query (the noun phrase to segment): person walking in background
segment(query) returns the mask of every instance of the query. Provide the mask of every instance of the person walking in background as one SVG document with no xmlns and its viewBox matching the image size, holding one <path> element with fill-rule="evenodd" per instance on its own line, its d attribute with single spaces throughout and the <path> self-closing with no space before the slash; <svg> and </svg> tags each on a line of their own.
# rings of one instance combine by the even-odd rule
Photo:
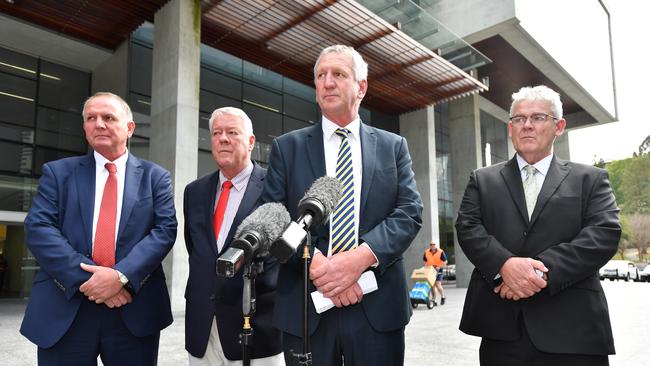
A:
<svg viewBox="0 0 650 366">
<path fill-rule="evenodd" d="M 212 155 L 218 170 L 187 185 L 184 193 L 185 241 L 189 256 L 189 276 L 185 293 L 186 301 L 185 347 L 189 354 L 190 366 L 242 365 L 242 346 L 238 343 L 243 324 L 242 303 L 243 281 L 241 270 L 232 278 L 219 277 L 215 273 L 217 258 L 228 249 L 240 224 L 259 204 L 258 199 L 262 191 L 266 170 L 251 160 L 251 155 L 255 142 L 251 120 L 241 108 L 225 107 L 214 110 L 209 122 Z M 251 324 L 255 332 L 251 364 L 260 366 L 283 365 L 281 342 L 281 333 L 271 325 L 278 268 L 278 262 L 268 255 L 264 263 L 264 272 L 256 276 L 256 312 Z"/>
<path fill-rule="evenodd" d="M 616 252 L 621 232 L 619 213 L 606 171 L 596 167 L 564 161 L 553 154 L 553 141 L 565 132 L 566 122 L 563 118 L 560 95 L 546 86 L 523 87 L 513 95 L 508 130 L 517 154 L 509 161 L 472 171 L 464 194 L 455 225 L 460 246 L 475 267 L 467 291 L 460 328 L 464 333 L 482 337 L 479 354 L 481 366 L 510 366 L 528 365 L 569 366 L 608 366 L 608 354 L 614 354 L 614 344 L 606 300 L 597 272 Z"/>
<path fill-rule="evenodd" d="M 368 88 L 367 65 L 360 54 L 350 46 L 334 45 L 322 50 L 314 68 L 316 98 L 323 115 L 319 123 L 278 137 L 273 141 L 265 187 L 262 197 L 265 202 L 280 202 L 286 205 L 293 219 L 298 219 L 298 203 L 312 183 L 318 178 L 325 175 L 338 178 L 343 187 L 342 197 L 327 224 L 312 229 L 313 258 L 310 270 L 310 292 L 316 289 L 335 304 L 336 308 L 317 314 L 312 303 L 309 308 L 309 327 L 314 366 L 341 365 L 344 359 L 346 365 L 402 365 L 404 361 L 404 328 L 410 318 L 411 310 L 402 257 L 421 227 L 422 204 L 416 185 L 406 141 L 403 137 L 369 126 L 361 121 L 357 112 Z M 273 324 L 283 331 L 284 350 L 288 365 L 298 365 L 298 359 L 291 359 L 290 350 L 302 350 L 302 295 L 303 273 L 299 252 L 280 268 Z M 376 278 L 378 289 L 364 295 L 357 281 L 369 269 Z"/>
<path fill-rule="evenodd" d="M 94 151 L 84 156 L 65 158 L 44 164 L 38 190 L 25 220 L 25 242 L 41 266 L 34 279 L 34 283 L 21 327 L 21 333 L 38 346 L 38 365 L 95 365 L 99 354 L 105 366 L 156 365 L 160 331 L 172 323 L 170 300 L 161 263 L 175 242 L 177 226 L 170 173 L 159 166 L 131 155 L 127 148 L 127 140 L 132 136 L 135 126 L 130 108 L 123 99 L 112 93 L 100 92 L 89 98 L 83 106 L 83 127 L 87 141 Z"/>
<path fill-rule="evenodd" d="M 430 244 L 430 248 L 426 249 L 423 255 L 424 266 L 432 266 L 436 271 L 436 280 L 433 291 L 434 306 L 438 305 L 435 300 L 435 290 L 437 289 L 441 297 L 440 304 L 444 305 L 446 301 L 446 298 L 444 293 L 444 289 L 442 285 L 443 275 L 443 267 L 447 265 L 448 261 L 447 257 L 444 251 L 438 247 L 437 243 L 431 240 Z"/>
</svg>

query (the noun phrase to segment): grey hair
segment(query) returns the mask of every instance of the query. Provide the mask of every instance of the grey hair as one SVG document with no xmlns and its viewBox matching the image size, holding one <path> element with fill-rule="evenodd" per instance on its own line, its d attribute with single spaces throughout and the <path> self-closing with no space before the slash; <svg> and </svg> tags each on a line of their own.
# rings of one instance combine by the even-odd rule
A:
<svg viewBox="0 0 650 366">
<path fill-rule="evenodd" d="M 314 69 L 314 79 L 316 79 L 317 74 L 317 70 L 322 57 L 330 53 L 346 54 L 352 57 L 353 63 L 353 67 L 355 79 L 358 82 L 363 80 L 367 80 L 368 72 L 368 64 L 364 60 L 362 56 L 352 47 L 344 45 L 332 45 L 322 50 L 315 64 Z"/>
<path fill-rule="evenodd" d="M 118 101 L 122 108 L 127 121 L 133 121 L 133 115 L 131 110 L 128 104 L 119 96 L 110 92 L 98 92 L 88 98 L 84 103 L 82 111 L 82 116 L 84 116 L 87 105 L 94 98 L 103 96 L 110 97 Z"/>
<path fill-rule="evenodd" d="M 209 130 L 211 134 L 214 121 L 222 116 L 227 115 L 238 117 L 244 122 L 244 128 L 245 132 L 247 132 L 249 136 L 253 135 L 253 128 L 251 120 L 245 112 L 241 109 L 233 107 L 222 107 L 214 110 L 209 120 Z"/>
<path fill-rule="evenodd" d="M 550 103 L 553 116 L 558 119 L 562 119 L 563 113 L 562 104 L 559 93 L 558 93 L 544 85 L 539 85 L 534 87 L 523 87 L 517 92 L 512 94 L 512 98 L 513 100 L 510 109 L 510 116 L 513 116 L 515 105 L 522 101 L 545 101 Z"/>
</svg>

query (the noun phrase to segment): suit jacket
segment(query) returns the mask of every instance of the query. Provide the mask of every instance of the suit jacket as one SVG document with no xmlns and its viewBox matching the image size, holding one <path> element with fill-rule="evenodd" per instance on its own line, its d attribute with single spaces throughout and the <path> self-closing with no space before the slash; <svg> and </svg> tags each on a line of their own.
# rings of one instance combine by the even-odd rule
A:
<svg viewBox="0 0 650 366">
<path fill-rule="evenodd" d="M 222 348 L 226 357 L 231 360 L 242 360 L 242 348 L 238 341 L 243 326 L 242 303 L 243 282 L 241 269 L 233 278 L 225 278 L 216 275 L 216 260 L 229 246 L 239 225 L 259 204 L 259 197 L 262 191 L 266 170 L 255 163 L 246 191 L 238 209 L 222 250 L 218 253 L 215 239 L 212 219 L 217 188 L 219 181 L 219 171 L 198 179 L 187 186 L 184 195 L 185 239 L 189 255 L 189 276 L 185 293 L 186 307 L 185 346 L 188 352 L 199 359 L 204 356 L 208 341 L 213 317 L 216 315 L 217 326 Z M 256 277 L 256 312 L 252 318 L 254 333 L 252 358 L 267 357 L 281 352 L 281 333 L 271 325 L 278 270 L 278 262 L 269 255 L 264 262 L 264 272 Z"/>
<path fill-rule="evenodd" d="M 363 296 L 361 304 L 372 327 L 379 331 L 388 331 L 402 328 L 408 323 L 412 311 L 408 299 L 408 290 L 403 265 L 402 253 L 408 248 L 421 226 L 422 203 L 416 187 L 406 140 L 402 137 L 361 123 L 360 132 L 362 156 L 362 185 L 359 224 L 359 242 L 366 242 L 377 256 L 379 265 L 372 269 L 376 276 L 379 290 Z M 274 139 L 269 161 L 269 168 L 262 198 L 266 202 L 281 202 L 285 204 L 294 220 L 298 218 L 297 205 L 315 179 L 326 175 L 322 128 L 320 122 L 312 126 L 291 132 Z M 273 325 L 284 331 L 302 337 L 302 266 L 299 253 L 293 257 L 290 263 L 281 266 L 279 276 Z M 312 244 L 322 252 L 327 254 L 329 238 L 329 228 L 327 224 L 312 229 Z M 310 333 L 315 331 L 319 318 L 311 304 L 310 309 Z M 310 284 L 311 291 L 316 289 Z"/>
<path fill-rule="evenodd" d="M 568 162 L 553 157 L 530 220 L 527 214 L 522 180 L 516 159 L 477 170 L 472 173 L 463 198 L 456 224 L 459 243 L 469 259 L 476 267 L 471 276 L 460 327 L 465 333 L 498 340 L 516 340 L 519 336 L 518 317 L 522 316 L 531 339 L 538 349 L 545 352 L 558 353 L 605 355 L 615 353 L 606 299 L 598 278 L 598 270 L 615 254 L 621 232 L 617 206 L 609 184 L 606 171 L 590 166 Z M 494 278 L 505 261 L 512 256 L 532 257 L 541 260 L 549 270 L 547 288 L 529 298 L 517 301 L 504 300 L 492 291 Z"/>
<path fill-rule="evenodd" d="M 92 153 L 84 156 L 67 158 L 44 164 L 38 190 L 25 221 L 25 242 L 38 261 L 40 269 L 35 278 L 20 332 L 40 347 L 49 348 L 63 336 L 72 323 L 85 296 L 77 289 L 92 276 L 80 268 L 80 263 L 95 265 L 92 259 L 92 233 L 95 192 L 95 161 Z M 129 154 L 126 166 L 122 210 L 117 236 L 114 268 L 123 273 L 129 280 L 129 285 L 134 294 L 131 303 L 114 310 L 120 313 L 128 329 L 136 336 L 147 336 L 159 331 L 172 323 L 170 302 L 161 263 L 175 242 L 177 225 L 170 174 L 159 166 Z"/>
</svg>

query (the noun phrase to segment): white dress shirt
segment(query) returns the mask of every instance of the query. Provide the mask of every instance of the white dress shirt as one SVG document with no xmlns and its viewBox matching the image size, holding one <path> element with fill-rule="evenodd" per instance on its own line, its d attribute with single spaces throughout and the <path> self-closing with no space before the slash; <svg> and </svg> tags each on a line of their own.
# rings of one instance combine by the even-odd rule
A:
<svg viewBox="0 0 650 366">
<path fill-rule="evenodd" d="M 531 166 L 536 167 L 536 172 L 534 177 L 537 181 L 537 186 L 541 188 L 550 167 L 551 162 L 554 154 L 551 154 Z M 518 154 L 516 154 L 516 157 L 521 176 L 522 182 L 524 182 L 526 178 L 527 174 L 525 170 L 525 166 L 531 165 L 527 162 Z"/>
<path fill-rule="evenodd" d="M 223 220 L 220 229 L 217 245 L 218 253 L 222 250 L 225 244 L 225 241 L 229 232 L 244 195 L 251 175 L 253 170 L 253 163 L 249 160 L 247 166 L 237 175 L 231 179 L 233 186 L 230 191 Z M 215 199 L 213 214 L 215 213 L 218 200 L 222 190 L 223 183 L 228 180 L 220 170 L 219 175 L 219 182 Z"/>
<path fill-rule="evenodd" d="M 96 164 L 95 201 L 94 202 L 93 225 L 92 235 L 93 249 L 94 251 L 94 243 L 97 225 L 104 188 L 106 182 L 108 178 L 109 173 L 105 166 L 106 163 L 110 162 L 115 164 L 117 171 L 116 170 L 117 184 L 117 208 L 115 228 L 115 243 L 117 243 L 117 238 L 121 215 L 124 191 L 125 173 L 126 165 L 129 155 L 127 150 L 124 154 L 114 161 L 110 161 L 96 151 L 94 152 L 94 156 Z"/>
</svg>

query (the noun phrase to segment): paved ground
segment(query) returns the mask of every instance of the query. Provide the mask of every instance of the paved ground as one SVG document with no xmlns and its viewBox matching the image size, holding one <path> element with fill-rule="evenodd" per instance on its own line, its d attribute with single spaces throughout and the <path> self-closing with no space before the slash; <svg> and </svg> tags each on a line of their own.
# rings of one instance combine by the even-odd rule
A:
<svg viewBox="0 0 650 366">
<path fill-rule="evenodd" d="M 447 305 L 428 310 L 424 305 L 419 305 L 406 329 L 406 357 L 405 364 L 409 366 L 426 365 L 469 366 L 478 365 L 478 353 L 479 339 L 465 335 L 457 329 L 465 293 L 465 289 L 447 288 Z M 650 304 L 650 283 L 616 282 L 605 281 L 603 285 L 608 299 L 618 355 L 610 357 L 611 366 L 626 366 L 646 363 L 650 358 L 650 347 L 646 346 L 650 338 L 650 312 L 647 304 Z M 0 363 L 5 366 L 27 366 L 36 365 L 36 348 L 18 333 L 25 303 L 17 300 L 0 300 Z M 182 313 L 176 313 L 174 324 L 162 332 L 159 365 L 164 366 L 187 365 L 187 357 L 183 347 L 184 317 Z"/>
</svg>

